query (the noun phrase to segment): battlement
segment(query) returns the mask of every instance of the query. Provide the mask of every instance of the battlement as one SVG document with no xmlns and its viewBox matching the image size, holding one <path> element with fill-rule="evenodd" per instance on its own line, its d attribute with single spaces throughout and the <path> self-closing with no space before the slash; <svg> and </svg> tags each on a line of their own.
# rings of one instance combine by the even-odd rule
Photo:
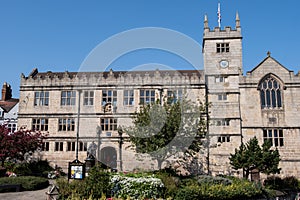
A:
<svg viewBox="0 0 300 200">
<path fill-rule="evenodd" d="M 67 72 L 69 71 L 61 72 L 52 72 L 50 71 L 42 73 L 38 72 L 37 69 L 34 69 L 34 74 L 32 71 L 27 78 L 23 73 L 21 76 L 21 88 L 24 86 L 37 86 L 41 85 L 46 86 L 68 86 L 93 86 L 106 85 L 119 86 L 142 85 L 179 85 L 200 84 L 204 84 L 204 74 L 203 70 L 163 70 L 141 71 L 114 71 L 112 70 L 104 72 Z"/>
<path fill-rule="evenodd" d="M 221 29 L 220 27 L 216 27 L 212 30 L 209 28 L 208 23 L 208 19 L 206 15 L 205 14 L 204 24 L 204 28 L 203 41 L 208 39 L 212 39 L 235 38 L 242 38 L 241 31 L 240 21 L 238 13 L 236 13 L 236 25 L 235 29 L 230 28 L 232 27 L 226 26 L 225 29 Z"/>
</svg>

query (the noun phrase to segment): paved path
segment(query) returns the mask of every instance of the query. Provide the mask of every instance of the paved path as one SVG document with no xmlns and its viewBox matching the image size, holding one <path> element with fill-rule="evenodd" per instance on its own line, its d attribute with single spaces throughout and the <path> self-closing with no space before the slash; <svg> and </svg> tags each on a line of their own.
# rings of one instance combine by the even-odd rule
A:
<svg viewBox="0 0 300 200">
<path fill-rule="evenodd" d="M 48 199 L 45 197 L 47 197 L 45 193 L 48 191 L 48 187 L 46 188 L 41 190 L 31 191 L 13 192 L 0 193 L 0 200 L 44 200 Z M 52 180 L 49 180 L 49 184 L 52 184 L 56 181 Z"/>
<path fill-rule="evenodd" d="M 47 188 L 45 188 L 45 189 L 33 191 L 30 191 L 14 192 L 0 193 L 0 199 L 3 200 L 46 200 L 46 196 L 45 192 L 49 189 Z"/>
</svg>

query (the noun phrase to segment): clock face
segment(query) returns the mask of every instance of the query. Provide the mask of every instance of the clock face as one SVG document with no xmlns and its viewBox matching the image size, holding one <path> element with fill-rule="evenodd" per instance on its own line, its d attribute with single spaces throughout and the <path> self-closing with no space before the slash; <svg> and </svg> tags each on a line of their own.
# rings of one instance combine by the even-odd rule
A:
<svg viewBox="0 0 300 200">
<path fill-rule="evenodd" d="M 224 68 L 228 67 L 229 63 L 227 60 L 221 60 L 219 64 L 220 66 L 220 67 Z"/>
</svg>

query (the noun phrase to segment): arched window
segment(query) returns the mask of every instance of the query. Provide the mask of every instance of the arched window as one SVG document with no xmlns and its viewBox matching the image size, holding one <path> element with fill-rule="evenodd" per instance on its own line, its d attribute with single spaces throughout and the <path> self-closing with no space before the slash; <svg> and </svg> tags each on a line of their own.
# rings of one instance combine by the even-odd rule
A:
<svg viewBox="0 0 300 200">
<path fill-rule="evenodd" d="M 282 106 L 282 85 L 279 83 L 280 82 L 271 76 L 267 76 L 260 84 L 259 86 L 260 90 L 261 103 L 261 107 L 264 109 L 273 108 L 281 108 Z"/>
</svg>

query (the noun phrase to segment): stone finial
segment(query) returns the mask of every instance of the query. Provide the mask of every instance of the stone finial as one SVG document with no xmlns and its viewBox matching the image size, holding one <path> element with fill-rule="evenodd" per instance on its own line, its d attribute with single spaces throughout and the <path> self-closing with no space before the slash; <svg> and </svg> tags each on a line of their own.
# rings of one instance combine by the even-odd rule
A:
<svg viewBox="0 0 300 200">
<path fill-rule="evenodd" d="M 268 58 L 269 57 L 271 56 L 271 52 L 269 50 L 267 53 Z"/>
<path fill-rule="evenodd" d="M 238 12 L 236 12 L 236 28 L 240 28 L 240 20 Z"/>
<path fill-rule="evenodd" d="M 208 29 L 209 28 L 208 25 L 208 18 L 206 14 L 204 16 L 204 29 Z"/>
</svg>

